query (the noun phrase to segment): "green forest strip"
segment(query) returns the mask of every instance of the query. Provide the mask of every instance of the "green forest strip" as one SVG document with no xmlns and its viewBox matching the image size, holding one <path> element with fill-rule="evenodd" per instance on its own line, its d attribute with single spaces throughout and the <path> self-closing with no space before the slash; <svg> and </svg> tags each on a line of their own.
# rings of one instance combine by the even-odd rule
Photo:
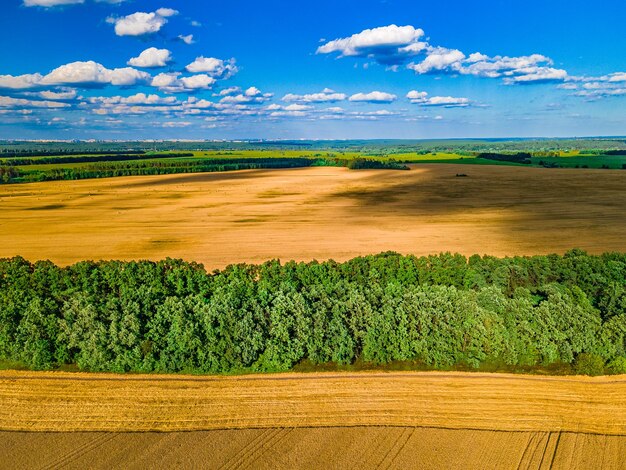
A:
<svg viewBox="0 0 626 470">
<path fill-rule="evenodd" d="M 87 371 L 198 373 L 236 373 L 256 371 L 287 371 L 295 367 L 362 364 L 383 367 L 407 361 L 433 369 L 478 368 L 491 364 L 504 364 L 512 369 L 566 365 L 566 371 L 586 374 L 626 373 L 626 253 L 610 253 L 594 256 L 575 250 L 562 255 L 500 258 L 444 254 L 426 257 L 404 256 L 392 253 L 361 257 L 342 263 L 332 261 L 304 263 L 271 261 L 260 265 L 235 265 L 208 274 L 202 265 L 170 259 L 158 262 L 87 261 L 61 268 L 48 261 L 31 263 L 19 257 L 0 260 L 0 359 L 6 364 L 34 369 L 52 369 L 72 365 Z"/>
<path fill-rule="evenodd" d="M 116 155 L 97 157 L 58 157 L 56 164 L 65 163 L 82 163 L 96 161 L 88 165 L 65 168 L 35 169 L 34 170 L 18 168 L 13 164 L 0 165 L 0 184 L 22 183 L 64 180 L 72 180 L 129 176 L 216 172 L 258 169 L 272 169 L 303 168 L 313 166 L 325 166 L 346 167 L 350 169 L 381 169 L 408 170 L 410 167 L 392 160 L 383 162 L 375 160 L 358 158 L 349 160 L 344 159 L 308 158 L 303 157 L 289 158 L 212 158 L 179 159 L 185 157 L 193 157 L 193 154 L 160 154 L 158 155 L 142 155 L 124 156 Z M 56 159 L 51 157 L 44 160 L 28 160 L 28 163 L 18 163 L 25 166 L 36 165 Z"/>
<path fill-rule="evenodd" d="M 127 161 L 132 161 L 154 159 L 173 158 L 194 157 L 194 153 L 174 153 L 152 154 L 137 153 L 125 154 L 110 154 L 90 155 L 68 156 L 51 156 L 32 158 L 15 158 L 0 160 L 0 165 L 5 166 L 18 166 L 39 165 L 46 164 L 51 165 L 55 164 L 80 163 L 112 162 Z"/>
</svg>

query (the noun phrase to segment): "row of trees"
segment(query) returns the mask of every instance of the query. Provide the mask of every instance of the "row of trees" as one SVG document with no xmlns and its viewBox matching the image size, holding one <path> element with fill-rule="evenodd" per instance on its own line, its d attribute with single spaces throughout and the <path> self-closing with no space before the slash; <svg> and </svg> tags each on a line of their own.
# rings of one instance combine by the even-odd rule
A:
<svg viewBox="0 0 626 470">
<path fill-rule="evenodd" d="M 21 258 L 0 260 L 0 358 L 36 369 L 48 369 L 69 363 L 87 371 L 116 371 L 229 373 L 243 371 L 284 371 L 301 362 L 351 364 L 358 360 L 381 365 L 396 361 L 415 361 L 433 368 L 495 364 L 533 366 L 561 363 L 578 365 L 583 373 L 587 364 L 596 364 L 592 372 L 626 372 L 626 254 L 589 255 L 575 250 L 567 254 L 524 258 L 466 257 L 448 254 L 420 258 L 389 253 L 353 259 L 347 262 L 302 263 L 273 261 L 260 265 L 237 265 L 209 274 L 198 264 L 169 259 L 159 262 L 83 262 L 62 269 L 49 262 L 30 263 Z"/>
<path fill-rule="evenodd" d="M 176 160 L 176 155 L 160 156 L 159 161 L 137 161 L 133 158 L 118 162 L 106 161 L 78 167 L 27 170 L 11 167 L 0 167 L 1 168 L 14 168 L 7 178 L 0 181 L 6 183 L 19 183 L 43 181 L 71 180 L 128 176 L 174 174 L 183 173 L 214 172 L 231 171 L 248 169 L 308 167 L 314 164 L 313 160 L 305 158 L 248 158 Z"/>
<path fill-rule="evenodd" d="M 0 164 L 10 166 L 25 166 L 30 165 L 80 163 L 112 162 L 170 158 L 193 157 L 194 153 L 170 153 L 146 154 L 143 152 L 133 152 L 129 153 L 99 154 L 96 155 L 86 154 L 75 156 L 59 156 L 59 155 L 35 158 L 13 158 L 0 160 Z"/>
<path fill-rule="evenodd" d="M 330 158 L 285 157 L 275 158 L 204 158 L 177 160 L 181 157 L 188 157 L 194 154 L 175 154 L 131 155 L 112 155 L 92 157 L 53 157 L 34 160 L 7 160 L 8 166 L 0 166 L 0 183 L 18 183 L 44 181 L 70 180 L 127 176 L 173 174 L 182 173 L 217 172 L 249 169 L 288 168 L 297 168 L 313 166 L 342 166 L 351 169 L 395 169 L 408 170 L 410 167 L 392 160 L 383 162 L 374 160 L 358 158 L 353 160 Z M 90 165 L 62 168 L 27 170 L 15 167 L 19 165 L 79 163 L 80 162 L 94 162 Z"/>
</svg>

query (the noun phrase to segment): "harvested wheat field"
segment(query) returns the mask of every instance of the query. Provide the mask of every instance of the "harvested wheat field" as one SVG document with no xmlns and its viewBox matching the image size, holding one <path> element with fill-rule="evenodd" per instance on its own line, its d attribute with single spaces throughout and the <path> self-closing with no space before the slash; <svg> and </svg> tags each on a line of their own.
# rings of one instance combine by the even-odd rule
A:
<svg viewBox="0 0 626 470">
<path fill-rule="evenodd" d="M 4 468 L 10 462 L 12 468 L 43 466 L 79 468 L 121 466 L 135 468 L 205 465 L 214 468 L 478 468 L 593 468 L 604 458 L 604 468 L 623 468 L 624 462 L 618 457 L 626 452 L 626 377 L 548 377 L 499 374 L 426 372 L 400 373 L 346 373 L 286 374 L 225 377 L 169 376 L 143 376 L 4 371 L 0 373 L 0 451 Z"/>
<path fill-rule="evenodd" d="M 30 468 L 108 469 L 113 468 L 145 469 L 150 468 L 175 468 L 338 469 L 392 468 L 397 469 L 551 469 L 620 469 L 626 466 L 621 457 L 626 454 L 626 437 L 568 433 L 480 431 L 411 427 L 360 427 L 332 428 L 284 428 L 204 431 L 167 433 L 42 433 L 0 432 L 0 453 L 4 456 L 0 467 L 13 469 Z"/>
<path fill-rule="evenodd" d="M 390 250 L 421 255 L 450 251 L 467 255 L 485 253 L 498 256 L 564 252 L 576 246 L 593 253 L 623 249 L 623 236 L 626 231 L 626 171 L 524 168 L 507 166 L 414 165 L 411 171 L 348 170 L 344 168 L 318 168 L 116 178 L 0 186 L 0 257 L 20 255 L 31 260 L 48 259 L 63 265 L 86 259 L 161 259 L 168 256 L 204 263 L 209 270 L 237 262 L 262 262 L 272 258 L 304 260 L 333 258 L 339 260 Z M 469 177 L 457 178 L 456 173 L 467 173 Z"/>
</svg>

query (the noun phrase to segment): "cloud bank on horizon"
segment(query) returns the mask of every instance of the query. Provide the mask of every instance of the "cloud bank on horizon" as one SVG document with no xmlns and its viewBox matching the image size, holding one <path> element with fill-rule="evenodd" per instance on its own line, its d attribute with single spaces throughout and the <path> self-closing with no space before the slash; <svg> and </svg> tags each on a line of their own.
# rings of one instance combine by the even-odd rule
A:
<svg viewBox="0 0 626 470">
<path fill-rule="evenodd" d="M 481 27 L 471 29 L 478 39 L 469 40 L 454 28 L 431 24 L 439 33 L 428 36 L 429 27 L 399 22 L 350 30 L 350 15 L 339 16 L 339 23 L 326 25 L 325 30 L 266 29 L 269 18 L 275 24 L 293 24 L 290 13 L 280 10 L 283 17 L 276 18 L 274 10 L 242 21 L 240 8 L 224 5 L 209 10 L 201 1 L 165 2 L 118 0 L 12 0 L 1 23 L 0 38 L 14 47 L 4 47 L 7 58 L 0 67 L 0 138 L 283 138 L 438 137 L 552 135 L 608 134 L 626 134 L 626 118 L 622 110 L 626 93 L 625 53 L 607 65 L 579 56 L 574 44 L 563 59 L 513 40 L 494 44 L 480 38 Z M 406 5 L 394 15 L 415 18 Z M 362 8 L 380 9 L 379 2 L 365 0 Z M 22 31 L 28 23 L 40 27 L 30 36 Z M 590 21 L 581 14 L 580 24 Z"/>
</svg>

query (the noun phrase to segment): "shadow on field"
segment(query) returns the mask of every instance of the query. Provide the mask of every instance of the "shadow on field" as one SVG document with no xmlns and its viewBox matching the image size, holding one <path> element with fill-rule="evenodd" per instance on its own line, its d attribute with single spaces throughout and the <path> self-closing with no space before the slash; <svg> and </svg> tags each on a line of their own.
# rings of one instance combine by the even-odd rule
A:
<svg viewBox="0 0 626 470">
<path fill-rule="evenodd" d="M 411 171 L 401 172 L 372 172 L 346 189 L 328 195 L 325 202 L 338 198 L 349 199 L 359 208 L 366 208 L 373 212 L 402 211 L 408 216 L 425 215 L 445 215 L 470 212 L 499 211 L 516 212 L 518 220 L 543 222 L 552 221 L 559 223 L 563 221 L 584 218 L 588 226 L 593 221 L 622 225 L 626 228 L 626 172 L 597 170 L 524 168 L 499 166 L 464 167 L 453 165 L 421 166 L 413 165 Z M 461 178 L 455 176 L 461 171 L 469 176 Z"/>
<path fill-rule="evenodd" d="M 166 177 L 162 175 L 152 175 L 155 177 L 142 180 L 144 181 L 132 182 L 125 181 L 118 187 L 137 188 L 155 186 L 160 186 L 181 184 L 192 183 L 215 182 L 235 180 L 254 179 L 264 176 L 272 170 L 255 169 L 257 170 L 242 170 L 225 172 L 197 173 L 182 174 Z"/>
</svg>

